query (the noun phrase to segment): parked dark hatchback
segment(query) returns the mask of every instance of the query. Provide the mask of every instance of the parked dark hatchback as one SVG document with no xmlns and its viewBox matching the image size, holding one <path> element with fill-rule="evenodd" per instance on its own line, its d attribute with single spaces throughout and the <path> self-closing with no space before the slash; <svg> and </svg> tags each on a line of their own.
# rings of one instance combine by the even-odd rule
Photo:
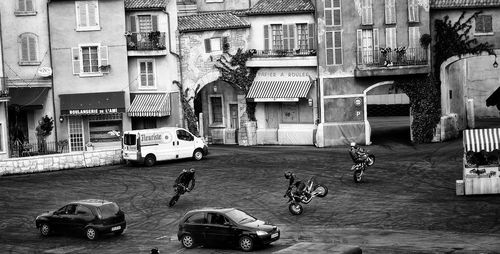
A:
<svg viewBox="0 0 500 254">
<path fill-rule="evenodd" d="M 256 244 L 261 245 L 266 245 L 280 238 L 280 232 L 277 226 L 271 225 L 254 217 L 243 211 L 233 208 L 205 208 L 203 209 L 191 210 L 184 215 L 179 224 L 178 239 L 185 248 L 192 248 L 198 245 L 209 244 L 234 244 L 244 251 L 249 251 L 253 250 Z"/>
<path fill-rule="evenodd" d="M 125 215 L 116 203 L 103 200 L 89 199 L 72 202 L 55 211 L 46 212 L 36 217 L 35 223 L 40 232 L 43 236 L 47 236 L 54 232 L 71 232 L 84 233 L 87 239 L 92 240 L 96 240 L 99 234 L 112 233 L 118 235 L 122 234 L 126 227 Z"/>
</svg>

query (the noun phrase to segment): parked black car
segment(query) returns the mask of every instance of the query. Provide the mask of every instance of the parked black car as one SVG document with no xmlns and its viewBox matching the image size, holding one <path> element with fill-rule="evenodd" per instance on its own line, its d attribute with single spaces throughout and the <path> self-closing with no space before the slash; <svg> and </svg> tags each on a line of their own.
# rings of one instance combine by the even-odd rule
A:
<svg viewBox="0 0 500 254">
<path fill-rule="evenodd" d="M 84 233 L 87 239 L 92 240 L 96 240 L 99 234 L 112 233 L 118 235 L 122 234 L 126 227 L 125 215 L 116 203 L 104 200 L 88 199 L 70 203 L 55 211 L 46 212 L 36 217 L 35 223 L 40 232 L 43 236 L 47 236 L 54 232 L 71 232 Z"/>
<path fill-rule="evenodd" d="M 234 244 L 244 251 L 250 251 L 254 249 L 255 245 L 266 245 L 280 238 L 280 232 L 277 226 L 272 225 L 258 219 L 241 210 L 233 208 L 204 208 L 189 211 L 184 215 L 179 224 L 178 239 L 185 248 L 192 248 L 197 245 L 212 244 Z"/>
</svg>

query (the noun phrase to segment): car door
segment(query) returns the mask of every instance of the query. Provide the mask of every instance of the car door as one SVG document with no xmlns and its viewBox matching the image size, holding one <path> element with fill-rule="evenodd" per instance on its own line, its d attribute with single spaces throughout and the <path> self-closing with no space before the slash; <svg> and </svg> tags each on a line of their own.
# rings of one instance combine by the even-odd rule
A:
<svg viewBox="0 0 500 254">
<path fill-rule="evenodd" d="M 208 223 L 206 227 L 205 226 L 206 232 L 205 230 L 206 238 L 207 242 L 230 243 L 235 237 L 236 229 L 224 215 L 220 213 L 213 212 L 209 212 L 207 215 L 207 219 Z"/>
<path fill-rule="evenodd" d="M 179 158 L 188 158 L 193 156 L 194 149 L 195 147 L 194 136 L 190 133 L 185 130 L 179 128 L 176 132 L 177 136 L 177 146 Z"/>
<path fill-rule="evenodd" d="M 207 225 L 206 214 L 207 213 L 201 212 L 196 212 L 188 218 L 186 220 L 184 224 L 185 230 L 186 232 L 190 233 L 196 243 L 203 243 L 206 241 L 205 232 L 205 226 Z"/>
<path fill-rule="evenodd" d="M 54 230 L 59 231 L 63 230 L 64 226 L 64 219 L 66 218 L 62 217 L 66 214 L 66 212 L 68 205 L 62 207 L 61 208 L 54 212 L 50 219 L 49 223 L 50 223 Z"/>
<path fill-rule="evenodd" d="M 68 204 L 62 208 L 57 211 L 53 218 L 53 224 L 58 231 L 72 231 L 74 228 L 74 222 L 72 221 L 74 218 L 77 204 Z"/>
<path fill-rule="evenodd" d="M 93 220 L 95 216 L 89 208 L 81 204 L 76 207 L 76 215 L 74 216 L 73 225 L 74 229 L 78 231 L 83 231 L 86 225 L 87 225 Z"/>
</svg>

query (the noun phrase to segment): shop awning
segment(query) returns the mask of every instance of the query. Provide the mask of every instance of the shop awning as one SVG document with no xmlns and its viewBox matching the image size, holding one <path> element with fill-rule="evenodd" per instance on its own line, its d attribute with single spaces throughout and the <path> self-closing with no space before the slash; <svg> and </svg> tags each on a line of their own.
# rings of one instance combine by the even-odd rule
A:
<svg viewBox="0 0 500 254">
<path fill-rule="evenodd" d="M 472 129 L 464 130 L 463 134 L 463 138 L 464 148 L 465 152 L 473 151 L 474 152 L 479 152 L 483 150 L 487 152 L 490 152 L 496 149 L 500 148 L 500 128 L 492 128 L 490 129 Z"/>
<path fill-rule="evenodd" d="M 50 88 L 44 87 L 33 87 L 29 88 L 26 87 L 22 88 L 9 88 L 9 95 L 11 98 L 9 102 L 10 105 L 18 105 L 24 108 L 41 109 L 45 103 L 47 99 L 47 95 Z"/>
<path fill-rule="evenodd" d="M 104 93 L 95 93 L 73 94 L 64 94 L 60 95 L 60 108 L 62 115 L 94 115 L 115 114 L 125 112 L 124 92 L 106 92 Z"/>
<path fill-rule="evenodd" d="M 253 100 L 255 102 L 278 102 L 297 101 L 301 98 L 306 98 L 311 86 L 311 81 L 307 81 L 303 80 L 304 81 L 254 81 L 247 95 L 247 99 Z"/>
<path fill-rule="evenodd" d="M 159 94 L 139 94 L 135 96 L 128 111 L 127 112 L 130 117 L 164 117 L 170 115 L 170 95 L 167 93 L 163 93 Z"/>
</svg>

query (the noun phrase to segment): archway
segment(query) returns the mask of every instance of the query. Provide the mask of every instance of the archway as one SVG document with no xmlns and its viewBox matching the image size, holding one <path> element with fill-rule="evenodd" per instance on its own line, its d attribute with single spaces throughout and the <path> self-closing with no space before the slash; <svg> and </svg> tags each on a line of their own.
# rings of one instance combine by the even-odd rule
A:
<svg viewBox="0 0 500 254">
<path fill-rule="evenodd" d="M 400 143 L 410 141 L 410 121 L 409 98 L 404 92 L 395 85 L 394 81 L 383 81 L 370 86 L 363 91 L 364 101 L 364 109 L 365 133 L 368 145 L 373 141 L 378 144 L 385 144 L 387 141 Z"/>
</svg>

